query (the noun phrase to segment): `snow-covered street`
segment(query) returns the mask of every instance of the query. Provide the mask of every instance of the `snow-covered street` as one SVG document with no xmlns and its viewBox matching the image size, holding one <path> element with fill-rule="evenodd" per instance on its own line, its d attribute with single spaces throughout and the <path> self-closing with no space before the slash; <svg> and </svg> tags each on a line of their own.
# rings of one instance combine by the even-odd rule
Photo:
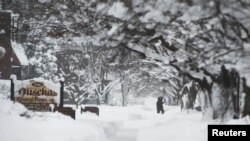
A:
<svg viewBox="0 0 250 141">
<path fill-rule="evenodd" d="M 0 134 L 1 132 L 0 141 L 33 141 L 31 140 L 47 141 L 57 140 L 64 141 L 81 141 L 85 140 L 92 141 L 152 141 L 152 140 L 156 141 L 164 139 L 169 139 L 178 141 L 184 139 L 188 139 L 196 141 L 206 140 L 206 127 L 207 123 L 201 121 L 201 113 L 193 111 L 189 114 L 180 111 L 179 107 L 165 107 L 166 112 L 164 115 L 156 114 L 154 104 L 137 106 L 120 107 L 110 106 L 100 106 L 100 115 L 99 117 L 91 113 L 80 114 L 79 110 L 75 120 L 57 113 L 38 113 L 28 112 L 26 117 L 21 117 L 18 115 L 25 110 L 20 104 L 13 104 L 9 101 L 5 100 L 1 102 L 0 115 Z"/>
<path fill-rule="evenodd" d="M 1 99 L 0 106 L 0 140 L 3 141 L 52 141 L 56 140 L 65 141 L 160 141 L 164 140 L 181 141 L 184 139 L 190 141 L 207 141 L 207 125 L 209 124 L 218 123 L 218 121 L 203 121 L 201 112 L 194 111 L 190 111 L 189 114 L 185 111 L 180 111 L 180 107 L 174 106 L 165 106 L 165 114 L 156 114 L 154 101 L 151 97 L 145 105 L 140 105 L 123 107 L 113 106 L 100 106 L 100 115 L 99 117 L 91 113 L 80 114 L 80 112 L 77 108 L 76 121 L 59 113 L 41 113 L 27 112 L 23 106 L 17 103 L 15 104 L 8 100 Z M 250 124 L 249 118 L 245 118 L 238 120 L 232 120 L 227 123 L 229 124 Z M 25 113 L 23 117 L 19 115 Z"/>
<path fill-rule="evenodd" d="M 101 107 L 101 110 L 107 114 L 103 114 L 102 118 L 102 112 L 99 120 L 103 121 L 103 126 L 105 134 L 108 140 L 115 141 L 123 141 L 127 140 L 132 141 L 159 141 L 163 139 L 178 141 L 185 139 L 189 139 L 195 141 L 206 140 L 207 128 L 207 122 L 201 122 L 201 113 L 193 111 L 189 114 L 186 112 L 181 112 L 179 107 L 165 107 L 166 113 L 163 115 L 156 114 L 155 107 L 151 106 L 133 106 L 124 108 L 120 107 Z M 94 122 L 95 120 L 91 121 Z"/>
</svg>

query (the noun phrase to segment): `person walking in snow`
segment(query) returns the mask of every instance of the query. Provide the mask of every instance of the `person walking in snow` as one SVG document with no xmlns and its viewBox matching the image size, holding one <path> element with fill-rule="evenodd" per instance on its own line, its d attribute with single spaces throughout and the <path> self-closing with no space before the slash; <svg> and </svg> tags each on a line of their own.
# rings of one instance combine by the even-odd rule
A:
<svg viewBox="0 0 250 141">
<path fill-rule="evenodd" d="M 161 95 L 160 98 L 159 96 L 156 104 L 157 110 L 158 115 L 160 113 L 160 111 L 163 115 L 165 111 L 164 110 L 163 105 L 165 101 L 163 97 Z"/>
</svg>

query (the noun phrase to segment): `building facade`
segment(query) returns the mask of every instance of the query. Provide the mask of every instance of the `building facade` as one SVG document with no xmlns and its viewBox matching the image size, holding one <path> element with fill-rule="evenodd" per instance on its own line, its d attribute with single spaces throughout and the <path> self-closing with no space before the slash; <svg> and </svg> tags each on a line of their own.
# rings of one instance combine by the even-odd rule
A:
<svg viewBox="0 0 250 141">
<path fill-rule="evenodd" d="M 6 52 L 5 53 L 3 57 L 3 58 L 0 59 L 0 79 L 10 79 L 10 75 L 12 74 L 16 74 L 18 80 L 19 79 L 25 79 L 28 77 L 29 69 L 29 65 L 28 60 L 21 45 L 14 42 L 12 42 L 11 37 L 12 36 L 11 33 L 11 23 L 12 19 L 11 14 L 10 12 L 0 11 L 0 31 L 2 31 L 2 34 L 0 34 L 0 46 L 4 48 Z"/>
</svg>

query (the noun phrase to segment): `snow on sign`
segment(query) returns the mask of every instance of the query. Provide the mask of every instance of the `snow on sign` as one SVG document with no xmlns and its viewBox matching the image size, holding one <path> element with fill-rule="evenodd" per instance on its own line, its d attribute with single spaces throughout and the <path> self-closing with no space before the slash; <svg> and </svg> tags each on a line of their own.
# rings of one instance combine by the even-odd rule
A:
<svg viewBox="0 0 250 141">
<path fill-rule="evenodd" d="M 60 86 L 54 86 L 56 85 L 45 81 L 30 80 L 26 80 L 24 81 L 16 81 L 15 84 L 15 92 L 14 96 L 15 100 L 16 101 L 24 105 L 27 109 L 35 111 L 51 111 L 51 105 L 56 106 L 54 105 L 59 104 L 60 98 Z"/>
</svg>

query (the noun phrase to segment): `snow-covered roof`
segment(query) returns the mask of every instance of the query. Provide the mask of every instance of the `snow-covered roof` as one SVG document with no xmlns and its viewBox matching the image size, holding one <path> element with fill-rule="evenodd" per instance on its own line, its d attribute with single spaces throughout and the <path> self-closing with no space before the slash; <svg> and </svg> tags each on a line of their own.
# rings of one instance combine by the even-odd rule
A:
<svg viewBox="0 0 250 141">
<path fill-rule="evenodd" d="M 29 65 L 29 62 L 26 55 L 25 56 L 24 48 L 19 44 L 15 42 L 12 42 L 12 48 L 21 64 L 22 65 L 26 66 Z"/>
</svg>

